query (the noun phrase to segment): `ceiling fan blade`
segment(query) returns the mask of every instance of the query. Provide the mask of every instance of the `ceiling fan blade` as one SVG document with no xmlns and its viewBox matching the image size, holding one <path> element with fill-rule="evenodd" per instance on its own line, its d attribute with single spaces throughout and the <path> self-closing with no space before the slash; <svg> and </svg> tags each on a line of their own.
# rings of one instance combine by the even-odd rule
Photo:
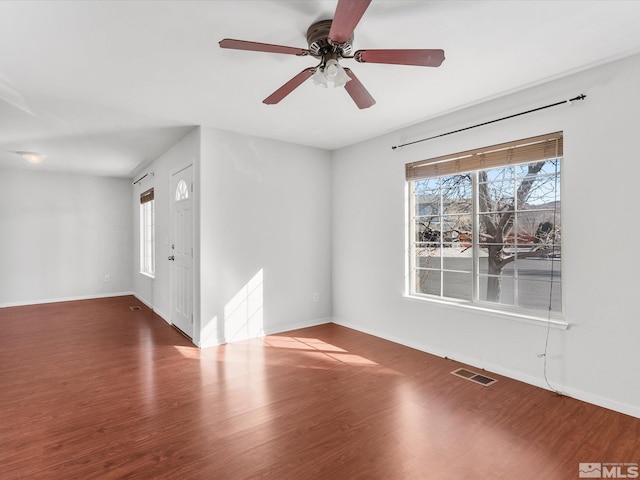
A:
<svg viewBox="0 0 640 480">
<path fill-rule="evenodd" d="M 345 72 L 352 79 L 346 83 L 344 87 L 347 92 L 351 97 L 358 107 L 358 108 L 363 109 L 373 106 L 376 102 L 374 98 L 370 94 L 350 69 L 344 68 Z"/>
<path fill-rule="evenodd" d="M 388 50 L 359 50 L 354 55 L 354 59 L 361 63 L 376 63 L 389 64 L 410 65 L 436 67 L 440 66 L 445 59 L 443 50 L 439 49 L 390 49 Z"/>
<path fill-rule="evenodd" d="M 309 50 L 295 47 L 291 47 L 255 42 L 232 39 L 224 39 L 219 42 L 221 48 L 244 50 L 255 51 L 303 56 L 310 54 Z"/>
<path fill-rule="evenodd" d="M 264 103 L 269 105 L 278 103 L 299 86 L 305 81 L 312 76 L 316 69 L 313 66 L 312 68 L 308 68 L 299 73 L 273 93 L 262 101 Z"/>
<path fill-rule="evenodd" d="M 362 17 L 372 0 L 338 0 L 338 2 L 329 33 L 329 38 L 333 43 L 340 44 L 346 43 L 351 38 L 356 26 Z"/>
</svg>

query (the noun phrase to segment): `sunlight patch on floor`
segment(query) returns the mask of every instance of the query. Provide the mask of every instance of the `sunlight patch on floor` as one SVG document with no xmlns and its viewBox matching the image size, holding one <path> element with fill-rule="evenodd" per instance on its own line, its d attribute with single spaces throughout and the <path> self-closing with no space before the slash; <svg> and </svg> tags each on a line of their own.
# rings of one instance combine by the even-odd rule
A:
<svg viewBox="0 0 640 480">
<path fill-rule="evenodd" d="M 351 354 L 339 347 L 316 338 L 276 336 L 268 336 L 264 338 L 264 345 L 268 347 L 282 349 L 297 351 L 302 355 L 307 357 L 312 356 L 321 361 L 342 363 L 345 364 L 363 366 L 379 366 L 376 362 L 355 354 Z"/>
<path fill-rule="evenodd" d="M 174 347 L 183 357 L 191 359 L 200 359 L 200 351 L 197 347 L 193 346 L 188 346 L 174 345 Z"/>
</svg>

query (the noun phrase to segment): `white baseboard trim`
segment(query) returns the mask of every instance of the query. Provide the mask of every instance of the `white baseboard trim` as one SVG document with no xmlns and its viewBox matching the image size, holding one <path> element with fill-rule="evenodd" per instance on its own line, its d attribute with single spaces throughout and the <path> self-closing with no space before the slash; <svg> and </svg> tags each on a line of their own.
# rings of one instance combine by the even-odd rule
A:
<svg viewBox="0 0 640 480">
<path fill-rule="evenodd" d="M 112 293 L 98 294 L 78 296 L 30 300 L 26 301 L 12 302 L 0 304 L 0 308 L 4 308 L 13 307 L 33 305 L 64 302 L 86 300 L 114 297 L 136 295 L 132 292 L 116 292 Z"/>
<path fill-rule="evenodd" d="M 167 315 L 163 312 L 157 309 L 154 309 L 152 308 L 156 314 L 162 318 L 167 324 L 172 325 L 172 324 L 168 315 Z"/>
<path fill-rule="evenodd" d="M 307 321 L 291 323 L 274 326 L 261 330 L 260 334 L 255 337 L 248 336 L 246 337 L 235 337 L 232 341 L 222 338 L 218 338 L 210 340 L 207 342 L 202 342 L 196 346 L 203 348 L 208 348 L 218 346 L 224 344 L 237 342 L 251 339 L 252 338 L 258 338 L 270 335 L 316 326 L 333 322 L 331 318 L 322 318 L 318 319 L 314 319 Z"/>
<path fill-rule="evenodd" d="M 171 325 L 171 323 L 168 316 L 163 312 L 154 307 L 154 305 L 138 294 L 134 292 L 133 295 L 137 299 L 144 304 L 160 317 L 167 323 Z"/>
<path fill-rule="evenodd" d="M 562 391 L 564 395 L 611 410 L 613 410 L 633 417 L 640 418 L 640 407 L 627 404 L 603 397 L 587 392 L 571 388 L 564 388 Z"/>
<path fill-rule="evenodd" d="M 454 354 L 432 346 L 406 340 L 390 335 L 383 334 L 367 327 L 349 322 L 333 319 L 333 323 L 365 333 L 443 358 L 447 358 L 460 363 L 484 370 L 547 390 L 552 391 L 543 378 L 536 377 L 502 367 L 502 366 Z M 552 386 L 563 395 L 640 419 L 640 407 L 623 403 L 587 392 L 562 385 L 558 385 L 551 380 Z"/>
<path fill-rule="evenodd" d="M 148 301 L 137 293 L 135 292 L 133 292 L 133 296 L 146 306 L 152 310 L 153 310 L 153 305 Z"/>
<path fill-rule="evenodd" d="M 262 335 L 270 335 L 277 334 L 299 329 L 312 327 L 325 324 L 332 323 L 332 318 L 322 318 L 318 319 L 315 319 L 303 322 L 299 322 L 282 325 L 275 327 L 262 330 Z"/>
</svg>

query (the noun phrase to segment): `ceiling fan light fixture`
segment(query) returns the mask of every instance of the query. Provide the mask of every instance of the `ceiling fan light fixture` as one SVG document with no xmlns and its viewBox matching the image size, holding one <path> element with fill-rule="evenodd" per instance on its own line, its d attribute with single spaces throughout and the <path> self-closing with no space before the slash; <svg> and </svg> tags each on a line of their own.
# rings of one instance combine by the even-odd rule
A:
<svg viewBox="0 0 640 480">
<path fill-rule="evenodd" d="M 324 74 L 319 67 L 312 76 L 311 78 L 313 81 L 315 86 L 326 88 L 328 87 L 328 83 L 326 78 Z"/>
<path fill-rule="evenodd" d="M 15 152 L 20 155 L 26 162 L 33 164 L 38 164 L 42 162 L 46 157 L 47 156 L 41 153 L 22 151 Z"/>
<path fill-rule="evenodd" d="M 443 49 L 377 49 L 353 51 L 354 30 L 363 16 L 372 0 L 338 0 L 333 19 L 321 20 L 314 23 L 307 29 L 307 39 L 308 49 L 225 38 L 219 42 L 220 47 L 224 48 L 301 56 L 312 56 L 319 60 L 317 66 L 304 69 L 263 101 L 267 105 L 277 104 L 310 77 L 316 86 L 327 88 L 343 87 L 361 110 L 375 105 L 375 100 L 351 70 L 343 68 L 339 63 L 339 59 L 353 59 L 359 63 L 372 63 L 396 65 L 411 65 L 429 67 L 438 67 L 445 59 Z"/>
<path fill-rule="evenodd" d="M 347 82 L 351 80 L 342 67 L 336 59 L 329 59 L 325 64 L 323 70 L 323 75 L 327 82 L 327 86 L 336 87 L 340 87 L 344 86 Z"/>
</svg>

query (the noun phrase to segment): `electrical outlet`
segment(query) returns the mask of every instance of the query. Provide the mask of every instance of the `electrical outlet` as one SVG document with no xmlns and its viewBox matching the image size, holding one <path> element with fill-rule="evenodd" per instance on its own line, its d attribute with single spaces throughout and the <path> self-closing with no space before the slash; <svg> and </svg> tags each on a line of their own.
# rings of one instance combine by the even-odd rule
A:
<svg viewBox="0 0 640 480">
<path fill-rule="evenodd" d="M 313 296 L 313 300 L 314 302 L 318 302 L 319 300 L 319 293 L 314 293 Z"/>
<path fill-rule="evenodd" d="M 108 275 L 104 275 L 104 282 L 109 282 L 110 280 L 110 276 Z"/>
</svg>

